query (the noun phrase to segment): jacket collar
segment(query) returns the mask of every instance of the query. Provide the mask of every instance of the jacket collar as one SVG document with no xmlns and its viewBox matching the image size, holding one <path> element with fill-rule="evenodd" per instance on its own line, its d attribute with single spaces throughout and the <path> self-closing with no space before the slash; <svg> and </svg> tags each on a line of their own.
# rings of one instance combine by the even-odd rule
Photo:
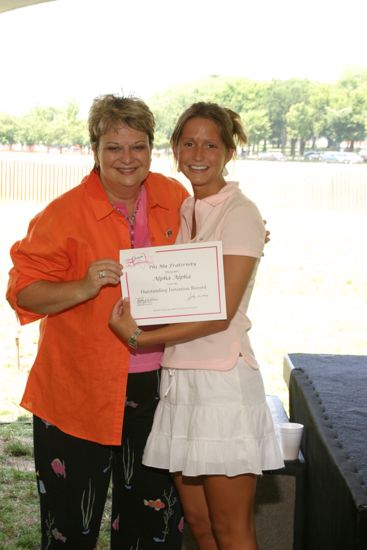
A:
<svg viewBox="0 0 367 550">
<path fill-rule="evenodd" d="M 149 172 L 149 173 L 144 183 L 147 190 L 148 199 L 148 203 L 149 207 L 158 206 L 167 210 L 168 210 L 172 207 L 171 200 L 171 195 L 164 192 L 164 187 L 167 186 L 167 180 L 177 181 L 173 179 L 158 173 L 153 172 Z"/>
<path fill-rule="evenodd" d="M 101 220 L 111 214 L 114 210 L 112 205 L 109 201 L 99 176 L 95 170 L 92 170 L 89 175 L 83 179 L 82 184 L 84 184 L 86 193 L 92 209 L 97 220 Z M 162 193 L 162 187 L 168 178 L 158 173 L 149 172 L 147 177 L 143 183 L 146 187 L 149 207 L 159 206 L 168 210 L 170 207 L 170 199 L 168 194 Z"/>
</svg>

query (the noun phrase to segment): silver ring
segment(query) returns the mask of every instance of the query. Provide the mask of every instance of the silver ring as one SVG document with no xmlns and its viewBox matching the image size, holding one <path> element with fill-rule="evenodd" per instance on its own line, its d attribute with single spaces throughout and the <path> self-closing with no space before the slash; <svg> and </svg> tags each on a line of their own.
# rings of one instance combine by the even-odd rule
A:
<svg viewBox="0 0 367 550">
<path fill-rule="evenodd" d="M 105 271 L 101 270 L 103 271 L 99 271 L 98 274 L 98 275 L 100 279 L 105 277 Z"/>
</svg>

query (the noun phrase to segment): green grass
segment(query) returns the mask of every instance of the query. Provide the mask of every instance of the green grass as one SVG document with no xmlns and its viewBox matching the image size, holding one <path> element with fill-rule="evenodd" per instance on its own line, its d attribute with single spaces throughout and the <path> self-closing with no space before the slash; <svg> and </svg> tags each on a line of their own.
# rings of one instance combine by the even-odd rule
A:
<svg viewBox="0 0 367 550">
<path fill-rule="evenodd" d="M 0 550 L 38 550 L 40 543 L 39 512 L 38 496 L 33 461 L 32 426 L 29 420 L 19 420 L 5 424 L 0 424 Z M 109 546 L 109 528 L 110 498 L 109 494 L 103 519 L 98 550 L 107 550 Z"/>
<path fill-rule="evenodd" d="M 4 450 L 5 454 L 16 457 L 27 456 L 32 456 L 32 446 L 25 443 L 20 440 L 16 439 L 15 439 L 6 444 Z"/>
<path fill-rule="evenodd" d="M 37 491 L 33 469 L 32 448 L 32 427 L 30 422 L 17 422 L 0 425 L 0 509 L 0 548 L 5 550 L 26 549 L 39 549 L 39 531 L 37 518 L 39 514 Z"/>
</svg>

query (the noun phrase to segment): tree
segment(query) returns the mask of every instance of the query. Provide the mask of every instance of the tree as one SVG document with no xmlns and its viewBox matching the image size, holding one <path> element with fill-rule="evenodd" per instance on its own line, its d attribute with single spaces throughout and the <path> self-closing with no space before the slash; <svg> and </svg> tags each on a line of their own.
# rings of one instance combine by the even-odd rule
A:
<svg viewBox="0 0 367 550">
<path fill-rule="evenodd" d="M 265 109 L 256 109 L 258 110 L 247 111 L 243 114 L 240 115 L 243 120 L 248 133 L 249 143 L 252 147 L 252 152 L 254 153 L 259 151 L 259 145 L 262 140 L 266 149 L 266 142 L 269 136 L 270 132 L 270 125 L 267 113 Z"/>
<path fill-rule="evenodd" d="M 329 120 L 328 113 L 330 104 L 331 84 L 320 83 L 316 82 L 311 85 L 309 98 L 310 116 L 312 119 L 313 132 L 312 133 L 312 149 L 315 149 L 317 139 L 324 136 L 326 137 L 329 133 Z"/>
<path fill-rule="evenodd" d="M 66 130 L 67 128 L 66 140 L 65 138 L 59 143 L 65 146 L 70 146 L 74 145 L 87 146 L 89 143 L 89 137 L 86 122 L 82 120 L 79 116 L 79 108 L 76 102 L 69 102 L 66 108 L 63 113 L 64 122 L 66 118 Z"/>
<path fill-rule="evenodd" d="M 155 147 L 168 149 L 171 134 L 179 116 L 188 106 L 197 101 L 212 101 L 232 109 L 240 114 L 247 129 L 253 150 L 259 150 L 260 143 L 265 151 L 269 143 L 284 151 L 290 141 L 292 155 L 298 141 L 301 155 L 307 140 L 311 140 L 314 148 L 318 138 L 327 137 L 330 146 L 338 146 L 341 142 L 347 140 L 351 151 L 356 141 L 363 141 L 366 136 L 367 110 L 367 70 L 356 69 L 346 72 L 336 84 L 323 84 L 300 79 L 276 80 L 269 82 L 261 82 L 239 77 L 226 78 L 216 75 L 197 81 L 174 87 L 155 95 L 148 102 L 156 118 Z M 0 115 L 0 142 L 11 144 L 17 142 L 30 145 L 41 144 L 63 148 L 75 145 L 88 145 L 87 123 L 79 117 L 79 108 L 76 102 L 69 102 L 64 108 L 46 107 L 38 106 L 19 119 L 8 115 Z"/>
<path fill-rule="evenodd" d="M 355 141 L 360 141 L 364 139 L 366 132 L 367 102 L 367 70 L 347 70 L 336 84 L 329 111 L 330 127 L 333 141 L 337 144 L 343 141 L 349 141 L 349 150 L 353 151 Z"/>
<path fill-rule="evenodd" d="M 17 117 L 6 114 L 0 113 L 0 143 L 10 145 L 10 148 L 19 141 L 18 136 L 19 138 L 19 121 Z"/>
<path fill-rule="evenodd" d="M 310 81 L 306 80 L 292 79 L 285 81 L 273 80 L 268 88 L 267 99 L 267 105 L 269 118 L 271 129 L 271 141 L 284 152 L 287 142 L 287 121 L 286 117 L 288 112 L 292 105 L 299 103 L 307 103 L 309 98 L 310 86 Z"/>
<path fill-rule="evenodd" d="M 53 107 L 41 107 L 37 106 L 22 118 L 20 129 L 20 139 L 21 143 L 31 146 L 38 145 L 44 145 L 49 146 L 54 144 L 54 137 L 53 126 L 57 113 L 57 109 Z"/>
<path fill-rule="evenodd" d="M 71 102 L 63 109 L 51 107 L 36 107 L 23 117 L 20 126 L 20 139 L 21 143 L 32 146 L 41 144 L 50 147 L 52 146 L 61 148 L 76 145 L 84 145 L 88 144 L 88 136 L 85 122 L 79 118 L 79 108 L 76 103 Z"/>
<path fill-rule="evenodd" d="M 297 103 L 291 106 L 286 116 L 287 129 L 287 133 L 291 140 L 291 156 L 294 157 L 296 144 L 299 139 L 300 145 L 299 151 L 300 155 L 303 155 L 306 141 L 310 139 L 313 135 L 313 123 L 312 110 L 310 106 L 302 102 L 303 103 Z"/>
</svg>

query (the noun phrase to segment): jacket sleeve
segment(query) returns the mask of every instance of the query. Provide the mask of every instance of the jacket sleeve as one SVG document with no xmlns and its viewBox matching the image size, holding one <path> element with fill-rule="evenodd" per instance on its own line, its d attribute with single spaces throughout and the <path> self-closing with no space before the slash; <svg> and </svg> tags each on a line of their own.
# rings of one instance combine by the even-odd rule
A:
<svg viewBox="0 0 367 550">
<path fill-rule="evenodd" d="M 31 312 L 22 308 L 17 305 L 17 295 L 22 289 L 39 280 L 56 281 L 66 280 L 70 262 L 67 252 L 61 247 L 61 240 L 53 228 L 58 225 L 54 223 L 52 213 L 43 211 L 30 222 L 28 231 L 25 238 L 13 244 L 10 250 L 13 266 L 9 273 L 6 297 L 10 305 L 14 309 L 21 324 L 26 324 L 42 318 L 44 315 Z"/>
</svg>

